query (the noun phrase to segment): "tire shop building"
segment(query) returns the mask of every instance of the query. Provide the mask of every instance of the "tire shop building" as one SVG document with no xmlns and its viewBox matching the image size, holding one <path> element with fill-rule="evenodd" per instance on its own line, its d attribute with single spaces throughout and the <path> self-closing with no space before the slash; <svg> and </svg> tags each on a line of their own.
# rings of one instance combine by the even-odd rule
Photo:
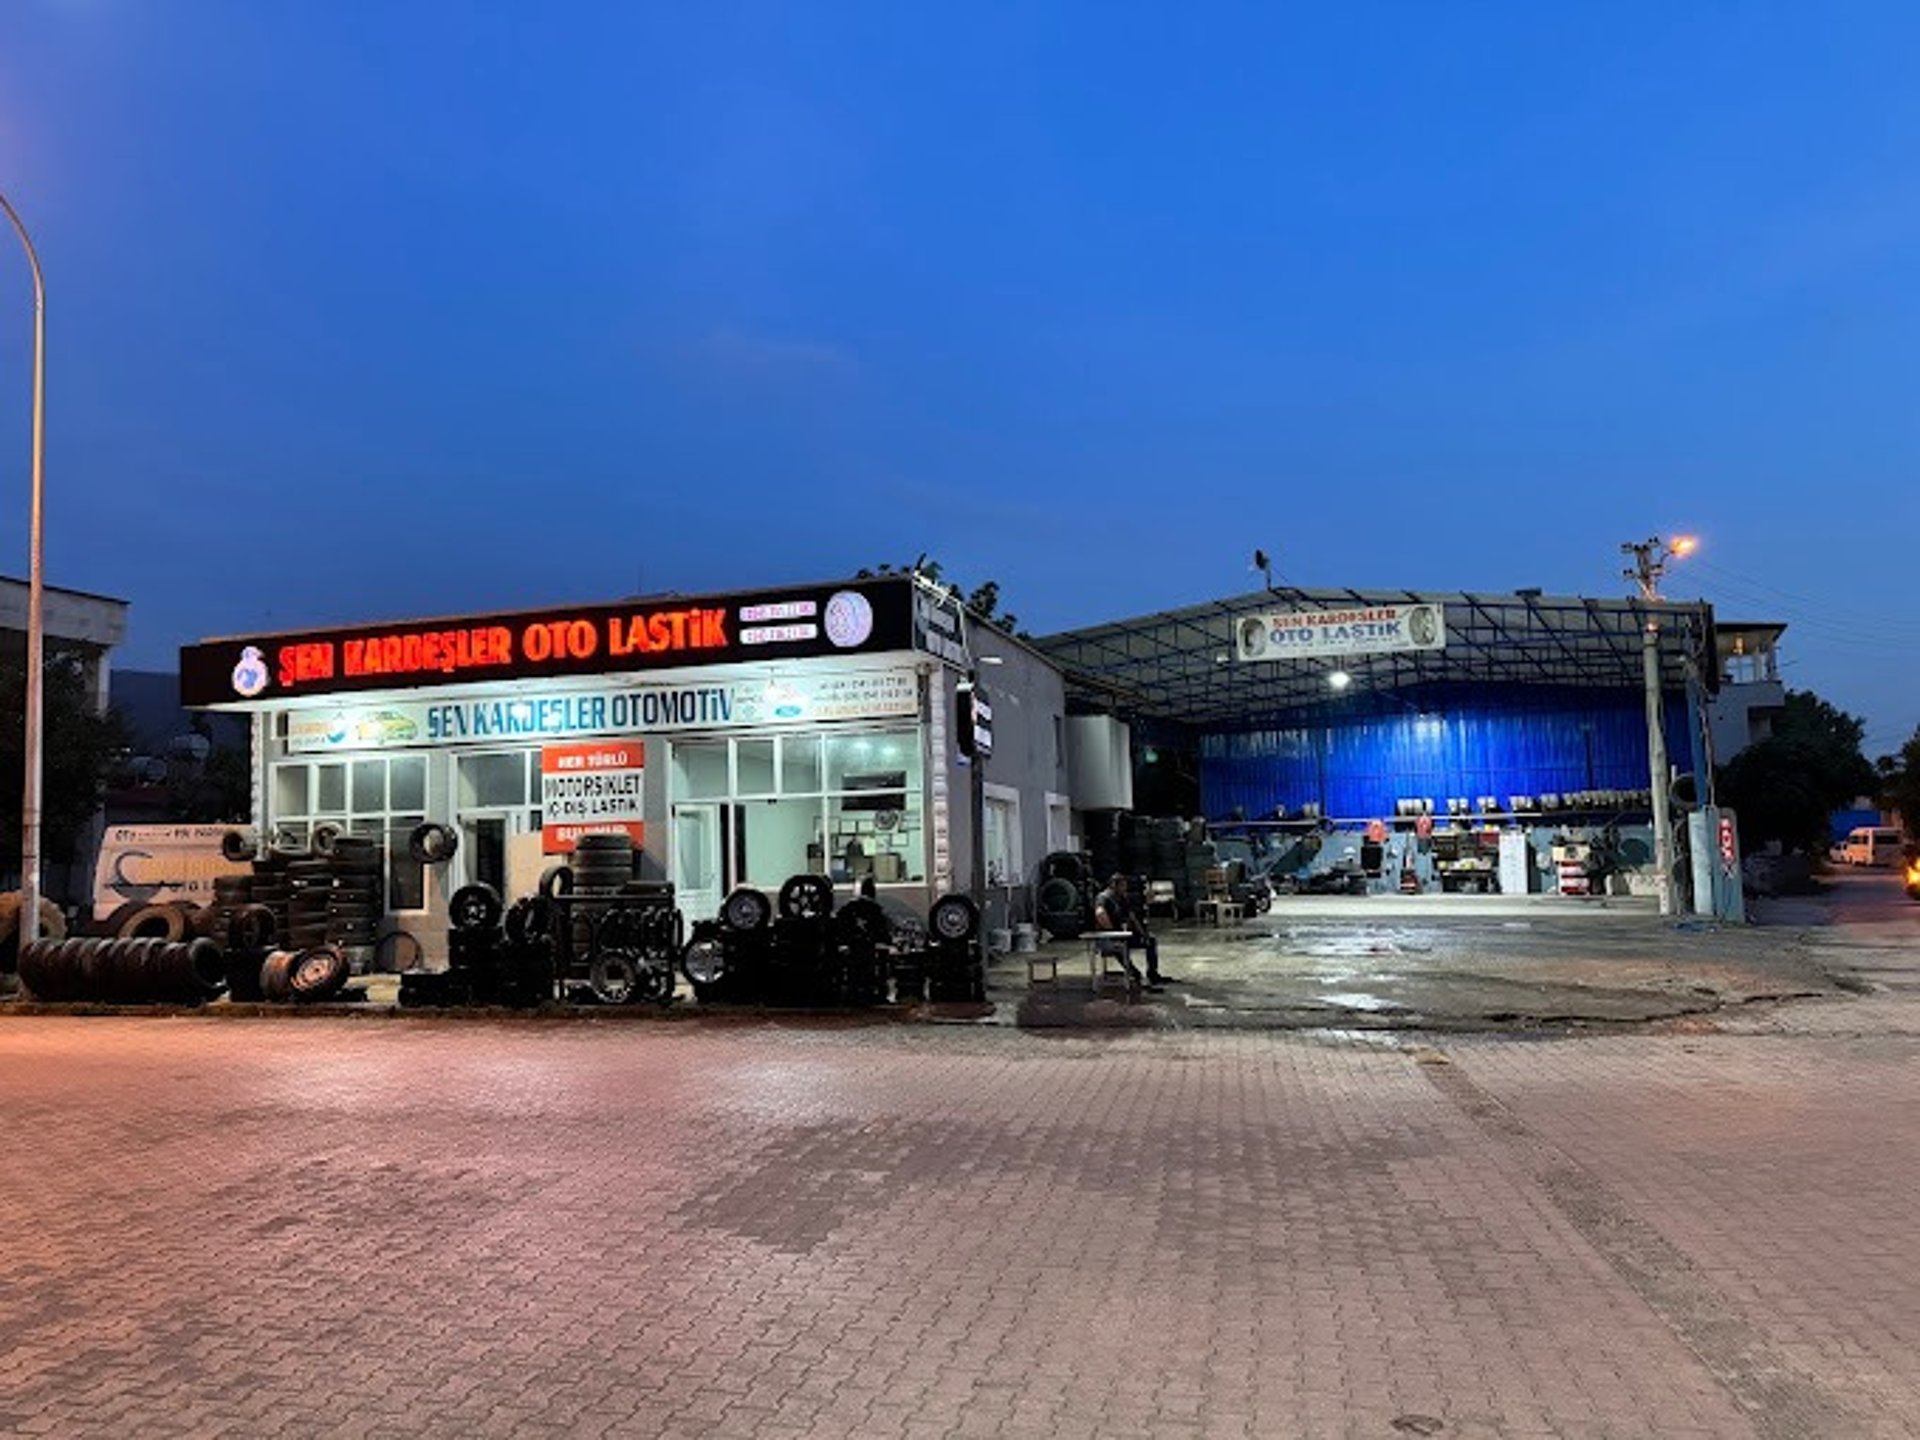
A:
<svg viewBox="0 0 1920 1440">
<path fill-rule="evenodd" d="M 532 892 L 542 871 L 587 831 L 619 829 L 633 836 L 644 878 L 670 881 L 688 921 L 712 916 L 735 883 L 774 890 L 795 873 L 827 874 L 848 890 L 870 878 L 883 904 L 923 914 L 942 892 L 973 889 L 976 873 L 1015 883 L 1030 859 L 1066 840 L 1065 689 L 1056 667 L 1023 643 L 969 619 L 951 595 L 903 575 L 756 592 L 701 595 L 210 640 L 181 650 L 182 703 L 251 715 L 255 828 L 270 844 L 297 851 L 325 830 L 383 840 L 386 925 L 409 931 L 430 958 L 443 954 L 446 900 L 461 884 L 487 882 L 509 897 Z M 408 838 L 429 822 L 450 828 L 458 844 L 444 864 L 416 859 Z M 961 754 L 974 730 L 973 675 L 986 676 L 978 694 L 984 764 Z"/>
<path fill-rule="evenodd" d="M 1035 644 L 1066 673 L 1074 727 L 1099 714 L 1127 723 L 1139 813 L 1206 816 L 1216 836 L 1241 835 L 1292 884 L 1360 893 L 1477 891 L 1586 893 L 1594 870 L 1610 889 L 1651 890 L 1653 846 L 1645 637 L 1653 626 L 1663 738 L 1674 772 L 1711 776 L 1711 735 L 1752 729 L 1714 711 L 1727 651 L 1708 604 L 1460 592 L 1271 589 L 1044 637 Z M 1124 864 L 1130 819 L 1094 812 L 1084 819 L 1090 843 L 1110 835 Z M 1714 815 L 1709 842 L 1691 847 L 1703 861 L 1732 842 Z M 1780 627 L 1735 627 L 1734 648 L 1745 646 Z M 1686 853 L 1689 822 L 1675 823 L 1677 853 Z M 1600 846 L 1610 864 L 1589 865 Z"/>
</svg>

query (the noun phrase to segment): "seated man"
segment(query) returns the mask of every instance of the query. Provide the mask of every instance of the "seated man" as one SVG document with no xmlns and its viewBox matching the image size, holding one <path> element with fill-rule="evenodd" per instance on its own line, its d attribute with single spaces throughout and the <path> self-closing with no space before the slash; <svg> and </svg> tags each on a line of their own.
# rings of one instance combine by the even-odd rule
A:
<svg viewBox="0 0 1920 1440">
<path fill-rule="evenodd" d="M 1094 908 L 1096 924 L 1103 930 L 1131 932 L 1121 956 L 1130 978 L 1137 983 L 1139 976 L 1128 954 L 1132 948 L 1144 948 L 1147 961 L 1146 985 L 1150 988 L 1159 988 L 1165 983 L 1159 969 L 1157 942 L 1130 904 L 1127 893 L 1127 876 L 1116 873 L 1110 876 L 1108 887 L 1096 897 Z"/>
</svg>

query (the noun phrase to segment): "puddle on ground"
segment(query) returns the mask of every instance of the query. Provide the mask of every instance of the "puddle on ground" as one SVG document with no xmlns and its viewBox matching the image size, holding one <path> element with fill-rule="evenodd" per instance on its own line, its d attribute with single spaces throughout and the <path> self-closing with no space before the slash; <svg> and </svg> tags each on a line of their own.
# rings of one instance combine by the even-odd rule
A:
<svg viewBox="0 0 1920 1440">
<path fill-rule="evenodd" d="M 1334 1005 L 1347 1009 L 1369 1012 L 1379 1012 L 1405 1008 L 1393 1002 L 1364 992 L 1342 992 L 1319 997 L 1322 1003 Z"/>
</svg>

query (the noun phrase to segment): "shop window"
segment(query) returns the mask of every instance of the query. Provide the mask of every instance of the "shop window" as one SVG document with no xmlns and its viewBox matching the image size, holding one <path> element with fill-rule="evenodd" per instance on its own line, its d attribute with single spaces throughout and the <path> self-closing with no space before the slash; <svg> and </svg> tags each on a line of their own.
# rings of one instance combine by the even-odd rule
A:
<svg viewBox="0 0 1920 1440">
<path fill-rule="evenodd" d="M 272 793 L 272 806 L 275 817 L 303 816 L 309 813 L 309 767 L 305 764 L 289 764 L 276 767 Z"/>
<path fill-rule="evenodd" d="M 384 759 L 355 761 L 351 768 L 351 808 L 355 813 L 382 812 L 386 809 L 386 763 Z"/>
<path fill-rule="evenodd" d="M 341 763 L 323 763 L 314 767 L 316 792 L 312 813 L 319 815 L 343 815 L 346 810 L 346 766 Z"/>
<path fill-rule="evenodd" d="M 395 811 L 422 812 L 426 807 L 427 762 L 424 756 L 394 757 L 389 763 L 389 802 Z"/>
<path fill-rule="evenodd" d="M 418 756 L 367 758 L 350 763 L 291 761 L 274 766 L 270 791 L 272 809 L 269 818 L 277 843 L 304 846 L 310 842 L 316 824 L 342 825 L 348 833 L 380 840 L 385 854 L 387 910 L 417 910 L 425 908 L 425 868 L 408 854 L 407 843 L 414 828 L 424 821 L 425 757 Z M 415 798 L 406 808 L 395 802 L 409 794 Z"/>
<path fill-rule="evenodd" d="M 821 740 L 817 735 L 782 737 L 780 741 L 781 752 L 781 791 L 787 794 L 817 794 L 822 791 Z"/>
<path fill-rule="evenodd" d="M 1017 884 L 1021 874 L 1020 816 L 1017 792 L 988 785 L 984 800 L 984 854 L 989 884 Z"/>
<path fill-rule="evenodd" d="M 736 745 L 736 795 L 769 795 L 775 793 L 774 739 L 742 739 Z"/>
<path fill-rule="evenodd" d="M 672 771 L 674 796 L 678 799 L 704 799 L 725 798 L 731 793 L 729 770 L 729 744 L 725 741 L 700 743 L 675 743 L 672 747 Z"/>
<path fill-rule="evenodd" d="M 916 736 L 896 734 L 838 736 L 826 737 L 827 790 L 875 788 L 869 783 L 876 774 L 896 773 L 903 777 L 899 783 L 903 786 L 918 784 L 919 748 Z"/>
<path fill-rule="evenodd" d="M 919 794 L 900 791 L 829 797 L 824 860 L 829 874 L 841 882 L 854 882 L 870 876 L 879 884 L 924 880 L 924 842 Z"/>
<path fill-rule="evenodd" d="M 497 753 L 463 754 L 457 760 L 458 809 L 518 808 L 528 804 L 527 769 L 530 753 L 525 751 Z"/>
<path fill-rule="evenodd" d="M 744 827 L 745 882 L 774 893 L 789 876 L 803 872 L 824 873 L 821 845 L 821 806 L 817 796 L 803 799 L 744 800 L 735 811 Z"/>
</svg>

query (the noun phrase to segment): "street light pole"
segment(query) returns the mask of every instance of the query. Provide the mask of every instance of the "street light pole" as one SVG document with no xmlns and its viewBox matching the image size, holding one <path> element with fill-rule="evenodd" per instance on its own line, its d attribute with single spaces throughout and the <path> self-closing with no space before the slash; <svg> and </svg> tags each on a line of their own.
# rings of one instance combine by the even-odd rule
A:
<svg viewBox="0 0 1920 1440">
<path fill-rule="evenodd" d="M 1657 898 L 1662 916 L 1674 914 L 1676 907 L 1673 879 L 1674 849 L 1670 807 L 1670 768 L 1665 738 L 1659 652 L 1660 623 L 1656 612 L 1649 614 L 1643 629 L 1642 656 L 1648 738 Z M 1680 537 L 1669 543 L 1656 537 L 1643 542 L 1623 544 L 1620 549 L 1634 561 L 1623 573 L 1638 586 L 1642 599 L 1650 605 L 1660 604 L 1658 585 L 1669 559 L 1688 555 L 1698 544 L 1689 537 Z"/>
<path fill-rule="evenodd" d="M 25 693 L 25 754 L 22 798 L 21 909 L 17 930 L 23 945 L 39 938 L 39 924 L 42 791 L 43 649 L 43 497 L 45 349 L 45 290 L 39 259 L 24 224 L 4 195 L 0 195 L 0 206 L 16 232 L 27 257 L 34 287 L 34 336 L 29 583 Z"/>
</svg>

